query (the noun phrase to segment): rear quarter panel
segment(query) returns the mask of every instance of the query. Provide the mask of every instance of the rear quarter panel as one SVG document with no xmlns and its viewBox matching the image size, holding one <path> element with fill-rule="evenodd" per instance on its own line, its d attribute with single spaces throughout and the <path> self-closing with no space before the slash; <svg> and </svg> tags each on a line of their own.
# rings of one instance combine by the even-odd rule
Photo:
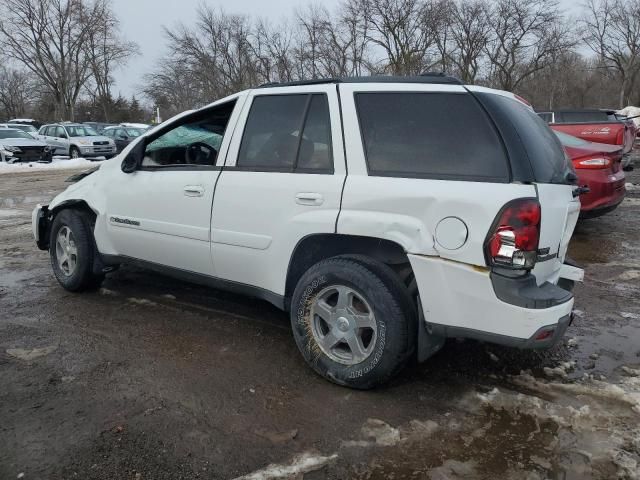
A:
<svg viewBox="0 0 640 480">
<path fill-rule="evenodd" d="M 391 240 L 401 245 L 408 253 L 437 256 L 448 259 L 480 266 L 486 266 L 483 248 L 484 241 L 496 216 L 506 203 L 516 198 L 536 198 L 536 191 L 534 185 L 499 183 L 368 176 L 367 168 L 354 99 L 354 92 L 399 92 L 466 92 L 463 86 L 455 85 L 417 84 L 371 84 L 363 85 L 340 84 L 340 90 L 345 136 L 345 150 L 348 161 L 348 175 L 344 190 L 341 209 L 337 225 L 337 233 L 368 236 Z M 448 217 L 458 217 L 466 226 L 467 231 L 463 246 L 454 250 L 444 248 L 436 239 L 436 229 L 440 221 Z"/>
</svg>

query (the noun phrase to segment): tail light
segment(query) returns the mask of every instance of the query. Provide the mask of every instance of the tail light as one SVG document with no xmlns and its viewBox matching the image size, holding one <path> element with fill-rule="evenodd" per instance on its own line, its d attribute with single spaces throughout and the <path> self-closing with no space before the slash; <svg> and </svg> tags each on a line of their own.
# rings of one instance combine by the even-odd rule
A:
<svg viewBox="0 0 640 480">
<path fill-rule="evenodd" d="M 599 157 L 597 158 L 592 158 L 578 161 L 574 162 L 574 167 L 577 169 L 603 169 L 611 167 L 611 161 L 609 158 Z"/>
<path fill-rule="evenodd" d="M 498 215 L 489 233 L 485 248 L 485 252 L 489 266 L 497 266 L 516 269 L 533 269 L 537 258 L 538 246 L 540 234 L 541 208 L 539 202 L 535 199 L 519 199 L 508 203 Z"/>
</svg>

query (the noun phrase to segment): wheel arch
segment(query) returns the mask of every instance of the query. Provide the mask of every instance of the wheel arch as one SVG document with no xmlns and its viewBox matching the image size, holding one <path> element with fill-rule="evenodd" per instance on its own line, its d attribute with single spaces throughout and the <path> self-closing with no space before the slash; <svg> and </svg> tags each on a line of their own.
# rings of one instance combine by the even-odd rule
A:
<svg viewBox="0 0 640 480">
<path fill-rule="evenodd" d="M 353 254 L 364 255 L 388 265 L 396 272 L 403 283 L 408 286 L 411 281 L 413 275 L 406 251 L 399 243 L 383 238 L 330 233 L 314 234 L 303 237 L 295 247 L 289 261 L 285 287 L 285 305 L 288 310 L 293 292 L 300 278 L 310 267 L 322 260 L 335 256 Z"/>
<path fill-rule="evenodd" d="M 88 215 L 92 223 L 95 223 L 98 214 L 93 210 L 85 200 L 77 199 L 69 199 L 61 202 L 53 207 L 49 208 L 48 210 L 46 226 L 43 237 L 43 244 L 46 245 L 46 249 L 49 249 L 51 228 L 55 217 L 60 211 L 67 209 L 72 209 L 84 212 Z"/>
</svg>

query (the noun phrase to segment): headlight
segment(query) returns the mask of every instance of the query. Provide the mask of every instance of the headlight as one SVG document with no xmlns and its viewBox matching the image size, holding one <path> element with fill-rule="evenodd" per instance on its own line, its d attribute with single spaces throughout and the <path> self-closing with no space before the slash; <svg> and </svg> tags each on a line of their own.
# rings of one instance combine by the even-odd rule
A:
<svg viewBox="0 0 640 480">
<path fill-rule="evenodd" d="M 81 145 L 91 145 L 92 143 L 90 141 L 86 140 L 78 140 L 78 143 Z"/>
<path fill-rule="evenodd" d="M 22 151 L 21 150 L 19 147 L 7 145 L 8 146 L 4 146 L 4 150 L 14 153 L 18 153 Z"/>
<path fill-rule="evenodd" d="M 47 145 L 45 145 L 43 150 L 46 152 L 48 152 L 50 149 L 51 148 Z"/>
</svg>

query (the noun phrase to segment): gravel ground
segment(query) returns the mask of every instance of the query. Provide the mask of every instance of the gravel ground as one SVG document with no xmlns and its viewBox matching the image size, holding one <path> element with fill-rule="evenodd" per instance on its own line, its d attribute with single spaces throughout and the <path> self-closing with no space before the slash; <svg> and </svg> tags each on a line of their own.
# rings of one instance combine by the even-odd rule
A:
<svg viewBox="0 0 640 480">
<path fill-rule="evenodd" d="M 586 282 L 576 288 L 576 319 L 562 345 L 542 354 L 514 350 L 468 341 L 451 341 L 427 363 L 411 367 L 387 387 L 368 392 L 351 391 L 326 382 L 311 372 L 296 350 L 286 315 L 266 303 L 185 283 L 126 266 L 108 276 L 99 292 L 72 295 L 58 286 L 51 273 L 47 253 L 36 249 L 30 233 L 30 212 L 36 203 L 49 201 L 62 188 L 70 172 L 52 171 L 0 175 L 0 479 L 62 479 L 321 478 L 542 479 L 639 478 L 640 444 L 640 174 L 630 173 L 628 199 L 612 214 L 579 223 L 569 254 L 586 268 Z"/>
</svg>

